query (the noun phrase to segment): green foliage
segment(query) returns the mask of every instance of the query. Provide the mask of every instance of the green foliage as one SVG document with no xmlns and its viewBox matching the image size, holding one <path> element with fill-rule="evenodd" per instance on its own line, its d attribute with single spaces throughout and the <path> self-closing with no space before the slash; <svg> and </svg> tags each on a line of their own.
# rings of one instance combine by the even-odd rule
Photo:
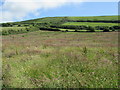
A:
<svg viewBox="0 0 120 90">
<path fill-rule="evenodd" d="M 36 27 L 2 27 L 2 35 L 6 35 L 15 34 L 25 33 L 33 31 L 38 31 L 40 29 Z"/>
<path fill-rule="evenodd" d="M 103 30 L 103 32 L 109 32 L 110 28 L 109 30 L 109 27 L 105 27 Z"/>
<path fill-rule="evenodd" d="M 95 28 L 90 26 L 87 28 L 88 32 L 95 32 Z"/>
<path fill-rule="evenodd" d="M 1 26 L 4 27 L 12 27 L 12 24 L 10 23 L 2 23 Z"/>
<path fill-rule="evenodd" d="M 2 31 L 2 35 L 8 35 L 9 34 L 8 31 Z"/>
</svg>

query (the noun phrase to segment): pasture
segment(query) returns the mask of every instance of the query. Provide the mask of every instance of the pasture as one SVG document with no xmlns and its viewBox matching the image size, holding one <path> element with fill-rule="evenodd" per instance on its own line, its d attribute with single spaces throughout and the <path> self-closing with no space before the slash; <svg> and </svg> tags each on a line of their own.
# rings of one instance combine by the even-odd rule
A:
<svg viewBox="0 0 120 90">
<path fill-rule="evenodd" d="M 118 20 L 118 16 L 92 16 L 88 17 L 68 17 L 69 20 L 75 20 L 73 21 L 79 20 L 83 20 L 84 21 L 88 20 L 95 21 L 102 21 L 100 20 L 107 21 L 113 21 Z"/>
<path fill-rule="evenodd" d="M 83 25 L 95 27 L 96 26 L 118 26 L 118 23 L 99 23 L 87 22 L 67 22 L 61 25 L 73 25 L 77 26 L 75 25 L 79 26 Z"/>
<path fill-rule="evenodd" d="M 89 33 L 85 32 L 81 33 L 73 32 L 60 32 L 40 31 L 34 31 L 34 32 L 12 35 L 2 36 L 2 51 L 3 69 L 2 67 L 3 73 L 3 87 L 6 88 L 118 88 L 118 32 L 97 32 Z"/>
</svg>

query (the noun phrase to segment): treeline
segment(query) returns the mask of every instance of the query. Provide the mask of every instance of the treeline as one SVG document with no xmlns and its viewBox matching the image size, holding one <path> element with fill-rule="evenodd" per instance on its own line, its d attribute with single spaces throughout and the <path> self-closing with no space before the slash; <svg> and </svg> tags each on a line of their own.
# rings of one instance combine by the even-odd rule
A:
<svg viewBox="0 0 120 90">
<path fill-rule="evenodd" d="M 48 22 L 49 23 L 4 23 L 0 24 L 0 27 L 20 27 L 33 26 L 46 26 L 55 25 L 57 24 L 52 24 Z"/>
<path fill-rule="evenodd" d="M 82 30 L 92 30 L 90 31 L 99 30 L 108 31 L 113 30 L 111 31 L 119 30 L 120 28 L 120 26 L 110 26 L 112 27 L 106 26 L 97 26 L 95 27 L 84 25 L 79 26 L 75 25 L 57 25 L 55 26 L 50 26 L 53 28 L 58 28 L 69 29 Z"/>
<path fill-rule="evenodd" d="M 18 23 L 20 24 L 16 23 L 2 23 L 1 25 L 0 23 L 0 27 L 16 27 L 14 26 L 18 27 L 25 26 L 31 26 L 29 25 L 34 26 L 34 24 L 33 23 L 29 24 L 24 24 Z"/>
<path fill-rule="evenodd" d="M 49 27 L 43 27 L 38 29 L 41 29 L 39 30 L 50 31 L 62 31 L 60 29 L 54 28 L 49 28 L 51 27 L 47 28 Z"/>
<path fill-rule="evenodd" d="M 1 22 L 0 27 L 12 27 L 14 25 L 10 23 L 2 23 Z"/>
</svg>

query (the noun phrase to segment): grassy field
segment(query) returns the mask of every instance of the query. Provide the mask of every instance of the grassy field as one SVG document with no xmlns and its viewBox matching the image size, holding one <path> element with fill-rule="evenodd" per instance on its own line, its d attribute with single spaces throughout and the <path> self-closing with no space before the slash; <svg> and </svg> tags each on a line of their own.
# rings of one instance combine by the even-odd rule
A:
<svg viewBox="0 0 120 90">
<path fill-rule="evenodd" d="M 80 20 L 87 21 L 85 20 L 99 21 L 101 20 L 106 21 L 113 21 L 118 20 L 118 16 L 98 16 L 84 17 L 71 17 L 67 16 L 69 17 L 48 17 L 35 19 L 31 20 L 24 21 L 21 23 L 31 23 L 29 22 L 34 23 L 40 23 L 47 22 L 45 23 L 50 22 L 58 22 L 64 19 L 67 20 L 72 20 L 77 21 L 75 20 Z"/>
<path fill-rule="evenodd" d="M 62 21 L 70 21 L 68 20 L 76 21 L 80 20 L 81 21 L 88 21 L 86 20 L 95 21 L 118 21 L 118 16 L 96 16 L 82 17 L 71 17 L 68 16 L 64 17 L 51 17 L 39 18 L 25 21 L 19 22 L 15 22 L 16 24 L 29 23 L 55 23 L 56 24 Z"/>
<path fill-rule="evenodd" d="M 98 26 L 118 26 L 118 24 L 116 23 L 99 23 L 87 22 L 68 22 L 61 25 L 77 25 L 78 26 L 82 25 L 95 26 L 93 27 Z"/>
<path fill-rule="evenodd" d="M 90 17 L 68 17 L 69 20 L 84 20 L 82 21 L 88 20 L 99 21 L 100 20 L 107 21 L 118 20 L 118 16 L 92 16 Z"/>
<path fill-rule="evenodd" d="M 69 32 L 61 32 L 37 31 L 35 32 L 26 33 L 22 34 L 14 35 L 3 36 L 2 38 L 3 46 L 2 44 L 3 74 L 3 87 L 20 88 L 72 88 L 117 88 L 118 86 L 118 32 L 97 32 L 91 33 L 83 32 L 85 33 Z"/>
</svg>

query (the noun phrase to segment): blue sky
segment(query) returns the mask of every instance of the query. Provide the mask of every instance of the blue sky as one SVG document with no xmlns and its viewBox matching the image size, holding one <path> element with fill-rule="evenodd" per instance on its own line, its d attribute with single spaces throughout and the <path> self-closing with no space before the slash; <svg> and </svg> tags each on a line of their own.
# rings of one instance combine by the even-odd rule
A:
<svg viewBox="0 0 120 90">
<path fill-rule="evenodd" d="M 37 18 L 48 17 L 65 16 L 99 16 L 114 15 L 118 15 L 118 2 L 87 2 L 73 3 L 69 3 L 64 1 L 66 0 L 61 0 L 63 1 L 62 3 L 58 2 L 49 3 L 43 2 L 45 3 L 39 2 L 40 3 L 34 1 L 36 0 L 31 0 L 31 3 L 25 2 L 27 3 L 23 2 L 24 3 L 16 2 L 14 1 L 25 1 L 23 0 L 10 0 L 13 1 L 14 2 L 6 2 L 9 1 L 9 0 L 6 0 L 6 1 L 3 6 L 3 8 L 2 12 L 4 17 L 2 18 L 2 22 L 16 21 L 20 21 L 33 19 Z M 1 6 L 2 6 L 1 2 L 0 5 Z M 45 0 L 48 1 L 50 0 Z M 29 0 L 25 0 L 27 1 Z"/>
<path fill-rule="evenodd" d="M 49 17 L 53 16 L 51 17 L 58 16 L 94 16 L 109 15 L 117 15 L 118 13 L 118 3 L 116 2 L 83 2 L 85 3 L 80 4 L 82 3 L 75 5 L 77 4 L 73 5 L 70 4 L 66 5 L 65 5 L 59 8 L 52 9 L 50 10 L 42 11 L 42 13 L 40 17 Z"/>
</svg>

